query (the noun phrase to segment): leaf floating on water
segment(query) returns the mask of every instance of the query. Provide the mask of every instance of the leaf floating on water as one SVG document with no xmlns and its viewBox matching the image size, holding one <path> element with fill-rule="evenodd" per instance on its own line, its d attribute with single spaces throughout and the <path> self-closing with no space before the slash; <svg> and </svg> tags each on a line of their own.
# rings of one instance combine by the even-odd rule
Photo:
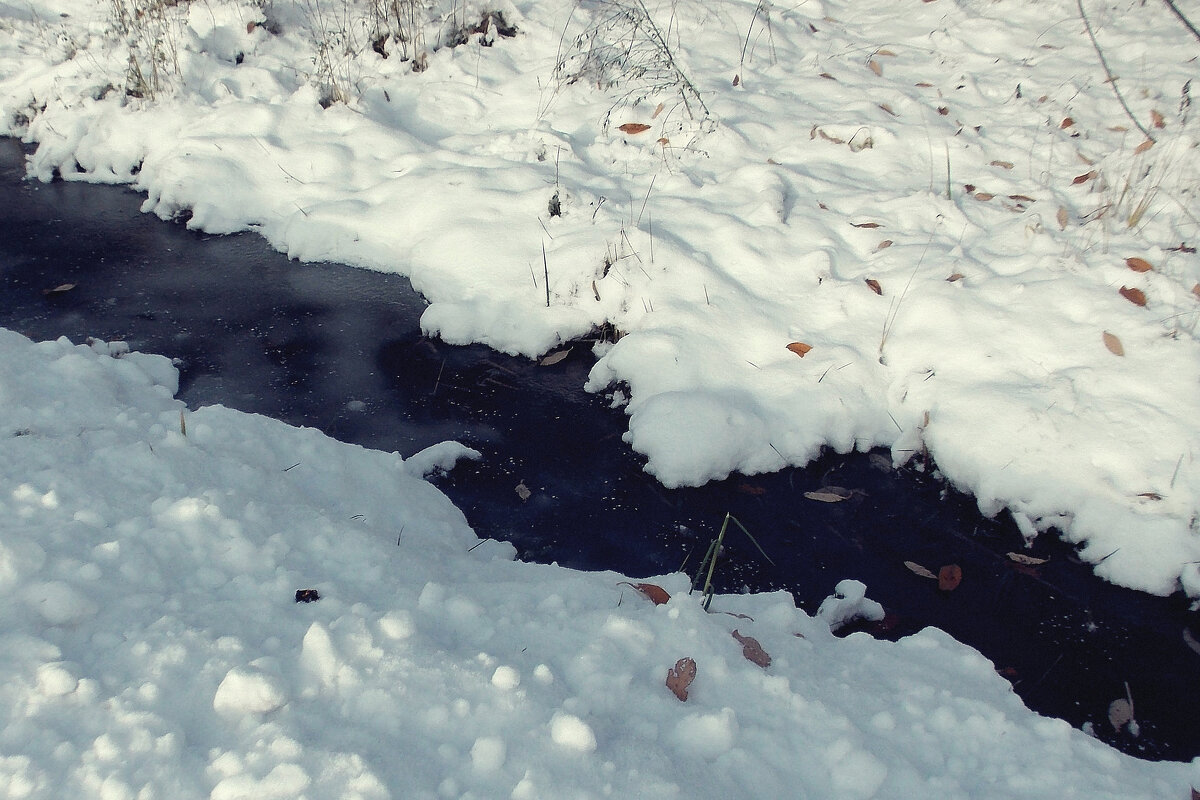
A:
<svg viewBox="0 0 1200 800">
<path fill-rule="evenodd" d="M 670 601 L 670 594 L 660 586 L 649 583 L 639 583 L 621 582 L 625 585 L 630 586 L 657 605 L 661 605 Z"/>
<path fill-rule="evenodd" d="M 1183 640 L 1188 647 L 1198 654 L 1200 654 L 1200 641 L 1192 634 L 1188 628 L 1183 628 Z"/>
<path fill-rule="evenodd" d="M 802 358 L 813 349 L 812 346 L 801 342 L 793 342 L 787 345 L 787 349 L 791 351 Z"/>
<path fill-rule="evenodd" d="M 1019 553 L 1013 552 L 1007 552 L 1007 557 L 1014 562 L 1026 566 L 1037 566 L 1047 563 L 1048 559 L 1034 557 Z"/>
<path fill-rule="evenodd" d="M 518 496 L 523 502 L 528 500 L 532 495 L 531 491 L 522 480 L 515 488 L 515 490 Z"/>
<path fill-rule="evenodd" d="M 1130 257 L 1125 260 L 1126 265 L 1133 271 L 1141 273 L 1150 271 L 1154 268 L 1149 262 L 1141 258 L 1135 257 Z"/>
<path fill-rule="evenodd" d="M 912 561 L 905 561 L 904 563 L 905 567 L 915 574 L 921 577 L 933 580 L 938 580 L 937 575 L 925 567 Z"/>
<path fill-rule="evenodd" d="M 952 591 L 960 585 L 963 575 L 961 568 L 955 564 L 949 564 L 940 568 L 938 575 L 938 587 L 941 591 L 948 592 Z"/>
<path fill-rule="evenodd" d="M 873 279 L 865 279 L 865 283 L 872 291 L 878 295 L 882 296 L 882 289 L 880 284 L 877 280 Z"/>
<path fill-rule="evenodd" d="M 617 129 L 627 134 L 638 134 L 649 130 L 651 126 L 643 123 L 626 123 L 619 126 Z"/>
<path fill-rule="evenodd" d="M 689 694 L 688 690 L 697 675 L 697 664 L 691 657 L 685 657 L 678 660 L 674 667 L 669 670 L 666 679 L 666 685 L 680 701 L 686 701 Z"/>
<path fill-rule="evenodd" d="M 833 486 L 826 486 L 819 490 L 813 491 L 805 491 L 804 497 L 811 500 L 828 503 L 834 503 L 843 501 L 853 496 L 854 492 L 843 487 Z"/>
<path fill-rule="evenodd" d="M 43 290 L 43 295 L 49 296 L 61 294 L 69 291 L 75 288 L 77 284 L 71 283 L 64 283 L 52 288 Z"/>
<path fill-rule="evenodd" d="M 561 362 L 570 354 L 572 348 L 567 348 L 563 350 L 548 354 L 538 361 L 539 366 L 552 366 Z"/>
<path fill-rule="evenodd" d="M 1125 698 L 1119 698 L 1111 703 L 1108 710 L 1108 715 L 1110 723 L 1115 730 L 1119 731 L 1124 727 L 1133 721 L 1133 707 L 1129 700 Z"/>
<path fill-rule="evenodd" d="M 1104 331 L 1102 337 L 1106 348 L 1115 355 L 1123 357 L 1125 354 L 1122 343 L 1118 337 L 1108 331 Z"/>
<path fill-rule="evenodd" d="M 1144 292 L 1137 288 L 1122 286 L 1119 293 L 1129 301 L 1140 307 L 1146 306 L 1147 302 L 1147 298 Z"/>
<path fill-rule="evenodd" d="M 769 654 L 767 654 L 758 641 L 753 637 L 741 635 L 739 631 L 735 629 L 732 633 L 733 638 L 743 645 L 743 655 L 746 659 L 759 666 L 765 668 L 769 667 L 772 660 Z"/>
</svg>

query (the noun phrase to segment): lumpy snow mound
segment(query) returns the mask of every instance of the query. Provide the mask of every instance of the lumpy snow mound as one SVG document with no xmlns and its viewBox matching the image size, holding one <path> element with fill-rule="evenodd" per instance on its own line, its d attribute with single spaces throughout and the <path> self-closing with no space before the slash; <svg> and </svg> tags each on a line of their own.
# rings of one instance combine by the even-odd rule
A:
<svg viewBox="0 0 1200 800">
<path fill-rule="evenodd" d="M 1029 537 L 1056 528 L 1107 580 L 1156 593 L 1200 594 L 1200 288 L 1197 123 L 1192 101 L 1200 43 L 1163 2 L 815 0 L 787 6 L 739 1 L 543 0 L 436 3 L 32 0 L 0 4 L 0 130 L 38 144 L 28 168 L 35 177 L 129 183 L 147 195 L 143 209 L 212 232 L 254 229 L 291 255 L 406 273 L 431 302 L 422 323 L 429 334 L 533 356 L 605 323 L 622 337 L 603 347 L 587 388 L 627 398 L 630 446 L 648 457 L 647 469 L 670 487 L 806 463 L 822 449 L 890 448 L 897 463 L 928 452 L 950 483 L 975 495 L 986 514 L 1009 510 Z"/>
<path fill-rule="evenodd" d="M 509 545 L 477 540 L 459 512 L 419 474 L 474 453 L 449 443 L 410 460 L 337 442 L 319 433 L 215 406 L 190 412 L 171 396 L 177 376 L 166 359 L 100 343 L 32 342 L 0 330 L 0 751 L 0 798 L 65 798 L 330 798 L 823 798 L 1186 798 L 1200 764 L 1150 763 L 1124 756 L 1076 729 L 1028 711 L 984 657 L 933 629 L 895 643 L 832 635 L 830 627 L 878 611 L 859 582 L 845 580 L 815 618 L 800 612 L 785 593 L 716 598 L 708 614 L 681 575 L 665 576 L 643 591 L 621 576 L 514 562 Z"/>
</svg>

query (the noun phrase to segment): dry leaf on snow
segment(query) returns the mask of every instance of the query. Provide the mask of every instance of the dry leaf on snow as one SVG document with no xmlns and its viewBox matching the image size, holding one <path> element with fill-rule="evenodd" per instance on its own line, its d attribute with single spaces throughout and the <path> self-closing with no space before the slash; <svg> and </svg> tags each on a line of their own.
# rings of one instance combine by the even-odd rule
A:
<svg viewBox="0 0 1200 800">
<path fill-rule="evenodd" d="M 1132 257 L 1125 260 L 1126 265 L 1133 271 L 1141 273 L 1151 271 L 1154 267 L 1147 261 L 1137 257 Z"/>
<path fill-rule="evenodd" d="M 812 350 L 812 346 L 801 342 L 793 342 L 787 345 L 787 349 L 801 357 L 803 357 Z"/>
<path fill-rule="evenodd" d="M 865 229 L 872 229 L 882 227 L 881 223 L 871 222 L 866 222 L 862 223 L 850 223 L 853 227 Z"/>
<path fill-rule="evenodd" d="M 889 247 L 893 244 L 893 240 L 887 239 L 883 240 L 877 245 L 876 250 L 877 251 L 885 249 Z"/>
<path fill-rule="evenodd" d="M 948 592 L 952 591 L 958 587 L 962 580 L 963 574 L 961 568 L 955 564 L 949 564 L 940 568 L 938 575 L 938 588 L 942 591 Z"/>
<path fill-rule="evenodd" d="M 1119 293 L 1128 300 L 1136 305 L 1142 307 L 1146 306 L 1147 300 L 1145 293 L 1137 288 L 1122 286 Z"/>
<path fill-rule="evenodd" d="M 1165 127 L 1165 120 L 1162 114 L 1155 110 L 1151 110 L 1151 117 L 1153 126 L 1160 129 Z"/>
<path fill-rule="evenodd" d="M 655 111 L 651 114 L 651 119 L 655 119 L 661 114 L 665 107 L 665 102 L 660 102 L 656 107 Z"/>
<path fill-rule="evenodd" d="M 1139 154 L 1143 153 L 1152 148 L 1155 143 L 1154 140 L 1147 139 L 1141 143 L 1134 151 L 1135 154 Z"/>
<path fill-rule="evenodd" d="M 618 130 L 628 134 L 638 134 L 649 130 L 651 126 L 643 123 L 626 123 L 619 126 Z"/>
<path fill-rule="evenodd" d="M 1102 336 L 1105 347 L 1115 355 L 1123 357 L 1125 354 L 1122 343 L 1117 336 L 1105 330 Z"/>
<path fill-rule="evenodd" d="M 1012 162 L 995 160 L 991 162 L 990 161 L 990 165 L 1002 168 L 1007 170 L 1011 170 L 1014 166 Z"/>
<path fill-rule="evenodd" d="M 880 284 L 877 280 L 873 279 L 865 279 L 865 282 L 872 291 L 878 295 L 882 295 L 882 289 Z"/>
<path fill-rule="evenodd" d="M 868 68 L 878 76 L 882 76 L 882 66 L 876 60 L 872 59 L 867 62 Z"/>
<path fill-rule="evenodd" d="M 670 601 L 670 594 L 660 586 L 649 583 L 640 583 L 620 582 L 624 585 L 630 586 L 657 605 L 661 605 Z"/>
<path fill-rule="evenodd" d="M 937 580 L 937 576 L 932 571 L 921 565 L 911 561 L 905 561 L 904 563 L 905 567 L 915 574 L 921 577 L 933 580 Z"/>
<path fill-rule="evenodd" d="M 771 663 L 771 657 L 765 651 L 757 640 L 753 637 L 741 635 L 739 631 L 735 629 L 732 633 L 733 638 L 743 645 L 743 655 L 746 659 L 759 666 L 765 668 L 769 667 Z"/>
<path fill-rule="evenodd" d="M 1084 183 L 1097 177 L 1097 174 L 1094 170 L 1075 177 L 1072 181 L 1073 185 Z"/>
<path fill-rule="evenodd" d="M 697 675 L 697 664 L 691 657 L 685 657 L 678 660 L 674 667 L 669 670 L 666 679 L 666 685 L 680 701 L 686 701 L 689 694 L 688 690 Z"/>
<path fill-rule="evenodd" d="M 1062 121 L 1060 125 L 1060 129 L 1066 129 L 1072 127 L 1074 124 L 1074 120 L 1070 117 L 1065 117 Z"/>
<path fill-rule="evenodd" d="M 1065 230 L 1069 219 L 1067 208 L 1060 206 L 1057 212 L 1056 217 L 1060 230 Z"/>
</svg>

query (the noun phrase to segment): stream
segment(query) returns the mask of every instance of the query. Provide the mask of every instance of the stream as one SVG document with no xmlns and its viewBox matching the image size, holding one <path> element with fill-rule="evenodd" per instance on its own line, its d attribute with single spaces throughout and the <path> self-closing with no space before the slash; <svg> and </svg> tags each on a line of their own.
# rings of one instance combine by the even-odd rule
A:
<svg viewBox="0 0 1200 800">
<path fill-rule="evenodd" d="M 425 303 L 405 278 L 335 265 L 291 262 L 256 235 L 208 236 L 139 212 L 142 197 L 127 188 L 58 181 L 46 185 L 24 180 L 24 148 L 14 140 L 0 138 L 0 324 L 35 339 L 97 337 L 177 359 L 181 374 L 179 397 L 191 407 L 218 404 L 316 428 L 340 440 L 406 455 L 443 440 L 456 439 L 484 453 L 481 462 L 465 462 L 434 481 L 466 515 L 479 536 L 512 541 L 523 559 L 589 570 L 611 569 L 638 578 L 681 570 L 693 575 L 727 513 L 743 523 L 770 560 L 732 526 L 716 569 L 718 592 L 788 590 L 810 614 L 844 577 L 861 580 L 889 613 L 883 622 L 859 628 L 893 640 L 932 624 L 984 653 L 1033 710 L 1082 726 L 1123 751 L 1145 758 L 1188 760 L 1200 755 L 1200 620 L 1183 597 L 1158 598 L 1108 585 L 1075 559 L 1072 547 L 1046 534 L 1028 551 L 1010 518 L 982 518 L 972 499 L 951 490 L 921 463 L 893 470 L 885 453 L 827 454 L 807 467 L 761 476 L 736 476 L 698 488 L 669 490 L 657 484 L 622 438 L 627 418 L 604 397 L 581 391 L 593 361 L 590 342 L 576 342 L 565 359 L 549 367 L 477 346 L 455 347 L 421 336 L 419 319 Z M 1108 720 L 1108 705 L 1130 693 L 1140 732 L 1115 731 Z M 947 564 L 962 567 L 962 583 L 950 592 L 910 570 L 905 561 L 936 571 Z M 829 485 L 855 490 L 845 501 L 825 504 L 804 496 Z M 1040 566 L 1016 563 L 1010 551 L 1048 560 Z"/>
</svg>

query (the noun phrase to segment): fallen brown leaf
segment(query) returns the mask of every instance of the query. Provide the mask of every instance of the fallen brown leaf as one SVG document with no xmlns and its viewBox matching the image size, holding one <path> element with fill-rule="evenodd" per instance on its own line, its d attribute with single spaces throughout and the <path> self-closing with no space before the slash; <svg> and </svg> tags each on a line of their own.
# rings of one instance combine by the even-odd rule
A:
<svg viewBox="0 0 1200 800">
<path fill-rule="evenodd" d="M 882 295 L 882 289 L 880 284 L 877 280 L 873 279 L 865 279 L 865 282 L 872 291 L 878 295 Z"/>
<path fill-rule="evenodd" d="M 1093 179 L 1097 177 L 1097 173 L 1093 170 L 1075 177 L 1072 181 L 1072 184 L 1075 185 L 1083 183 Z"/>
<path fill-rule="evenodd" d="M 793 342 L 787 345 L 787 349 L 798 355 L 799 357 L 803 358 L 806 354 L 812 350 L 812 346 L 801 342 Z"/>
<path fill-rule="evenodd" d="M 1154 267 L 1147 261 L 1137 257 L 1126 258 L 1125 264 L 1133 271 L 1141 273 L 1151 271 Z"/>
<path fill-rule="evenodd" d="M 880 223 L 870 222 L 863 223 L 850 223 L 853 227 L 867 229 L 872 229 L 882 227 Z"/>
<path fill-rule="evenodd" d="M 955 564 L 949 564 L 940 568 L 938 575 L 938 586 L 939 590 L 946 592 L 952 591 L 960 585 L 963 575 L 961 568 Z"/>
<path fill-rule="evenodd" d="M 643 123 L 626 123 L 619 126 L 618 130 L 628 134 L 638 134 L 649 130 L 651 126 Z"/>
<path fill-rule="evenodd" d="M 843 487 L 833 486 L 826 486 L 819 490 L 813 491 L 805 491 L 804 497 L 811 500 L 828 503 L 834 503 L 843 501 L 853 496 L 853 491 Z"/>
<path fill-rule="evenodd" d="M 666 679 L 666 685 L 680 701 L 686 701 L 689 694 L 688 690 L 697 675 L 697 664 L 691 657 L 685 657 L 678 660 L 674 667 L 669 670 Z"/>
<path fill-rule="evenodd" d="M 665 102 L 660 102 L 656 107 L 654 112 L 652 113 L 651 118 L 652 120 L 657 118 L 661 114 L 665 107 Z"/>
<path fill-rule="evenodd" d="M 946 281 L 951 283 L 959 281 L 963 279 L 964 275 L 961 273 L 956 272 L 947 277 Z"/>
<path fill-rule="evenodd" d="M 990 165 L 1002 168 L 1007 170 L 1011 170 L 1014 166 L 1012 162 L 1002 161 L 990 161 Z"/>
<path fill-rule="evenodd" d="M 888 240 L 883 240 L 877 245 L 876 250 L 877 251 L 885 249 L 889 247 L 893 244 L 893 240 L 887 239 Z"/>
<path fill-rule="evenodd" d="M 1145 152 L 1153 147 L 1155 143 L 1154 140 L 1147 139 L 1137 146 L 1134 151 L 1135 154 L 1140 154 Z"/>
<path fill-rule="evenodd" d="M 1128 300 L 1136 305 L 1143 307 L 1147 305 L 1147 298 L 1144 292 L 1137 288 L 1122 286 L 1119 293 Z"/>
<path fill-rule="evenodd" d="M 620 582 L 624 585 L 629 585 L 656 605 L 661 605 L 670 601 L 670 594 L 661 587 L 655 584 L 647 583 L 640 583 Z"/>
<path fill-rule="evenodd" d="M 867 64 L 868 68 L 878 76 L 882 76 L 882 66 L 875 59 L 870 59 Z"/>
<path fill-rule="evenodd" d="M 1160 129 L 1165 127 L 1165 120 L 1162 114 L 1157 111 L 1152 109 L 1150 112 L 1153 126 Z"/>
<path fill-rule="evenodd" d="M 571 353 L 571 348 L 566 348 L 566 349 L 551 353 L 545 356 L 538 361 L 539 366 L 552 366 L 564 360 Z"/>
<path fill-rule="evenodd" d="M 983 192 L 977 192 L 972 196 L 976 199 L 985 202 L 994 199 L 994 195 L 989 193 Z"/>
<path fill-rule="evenodd" d="M 76 284 L 72 283 L 64 283 L 49 289 L 44 289 L 42 293 L 47 296 L 62 294 L 70 291 L 76 287 Z"/>
<path fill-rule="evenodd" d="M 1060 129 L 1065 129 L 1069 128 L 1074 125 L 1074 120 L 1070 117 L 1065 117 L 1062 121 L 1060 125 Z"/>
<path fill-rule="evenodd" d="M 1066 227 L 1069 220 L 1069 215 L 1066 208 L 1060 206 L 1055 217 L 1061 230 L 1065 230 Z"/>
<path fill-rule="evenodd" d="M 1016 563 L 1028 566 L 1035 566 L 1047 563 L 1049 559 L 1038 558 L 1015 552 L 1009 552 L 1005 555 L 1011 560 Z"/>
<path fill-rule="evenodd" d="M 1123 357 L 1125 354 L 1122 343 L 1118 337 L 1108 331 L 1104 331 L 1102 336 L 1104 344 L 1108 350 L 1115 355 Z"/>
<path fill-rule="evenodd" d="M 743 656 L 748 660 L 756 664 L 761 667 L 766 668 L 770 666 L 772 660 L 769 654 L 767 654 L 758 641 L 753 637 L 741 635 L 739 631 L 735 629 L 732 633 L 733 638 L 743 645 Z"/>
</svg>

